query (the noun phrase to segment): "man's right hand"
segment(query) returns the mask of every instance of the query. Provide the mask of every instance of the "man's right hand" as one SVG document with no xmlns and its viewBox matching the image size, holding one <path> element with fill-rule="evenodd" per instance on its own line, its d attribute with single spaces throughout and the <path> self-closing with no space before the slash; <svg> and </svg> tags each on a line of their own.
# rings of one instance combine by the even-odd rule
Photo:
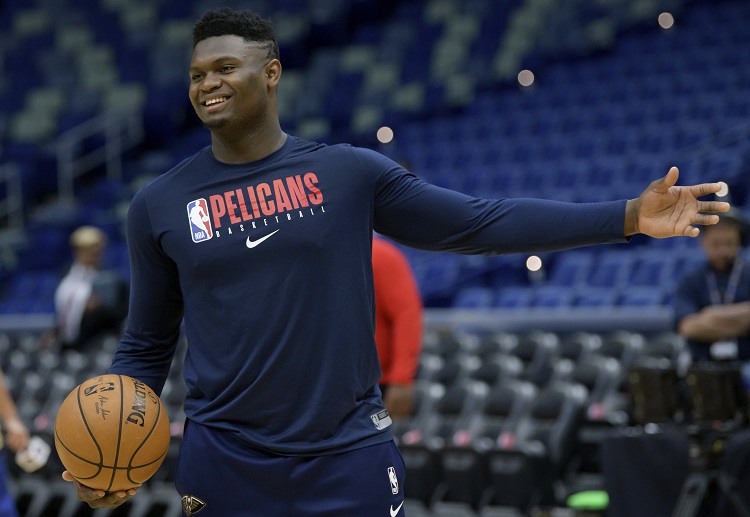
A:
<svg viewBox="0 0 750 517">
<path fill-rule="evenodd" d="M 118 507 L 137 493 L 137 488 L 133 488 L 126 491 L 108 492 L 92 489 L 78 482 L 67 470 L 62 473 L 63 480 L 73 483 L 77 491 L 78 499 L 86 503 L 93 508 L 114 508 Z"/>
</svg>

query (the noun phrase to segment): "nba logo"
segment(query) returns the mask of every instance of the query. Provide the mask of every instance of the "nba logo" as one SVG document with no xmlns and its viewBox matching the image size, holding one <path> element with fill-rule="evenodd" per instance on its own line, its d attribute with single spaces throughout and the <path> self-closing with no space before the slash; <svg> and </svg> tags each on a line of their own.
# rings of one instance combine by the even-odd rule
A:
<svg viewBox="0 0 750 517">
<path fill-rule="evenodd" d="M 395 469 L 392 466 L 387 469 L 392 491 L 392 494 L 396 495 L 399 491 L 398 482 Z"/>
<path fill-rule="evenodd" d="M 201 198 L 193 201 L 187 204 L 187 211 L 191 232 L 192 240 L 196 243 L 205 241 L 212 238 L 213 234 L 208 211 L 207 203 L 205 199 Z"/>
</svg>

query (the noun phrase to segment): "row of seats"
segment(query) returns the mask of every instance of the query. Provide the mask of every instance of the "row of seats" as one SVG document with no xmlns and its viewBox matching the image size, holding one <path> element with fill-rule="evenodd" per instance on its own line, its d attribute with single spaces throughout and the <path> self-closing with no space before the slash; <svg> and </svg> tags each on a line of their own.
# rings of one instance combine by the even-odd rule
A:
<svg viewBox="0 0 750 517">
<path fill-rule="evenodd" d="M 535 508 L 564 507 L 567 496 L 581 489 L 603 489 L 604 479 L 599 455 L 602 441 L 614 431 L 640 422 L 629 388 L 630 372 L 639 368 L 684 371 L 687 365 L 684 341 L 672 332 L 644 333 L 622 330 L 603 333 L 579 332 L 566 333 L 532 330 L 514 333 L 470 329 L 430 330 L 427 334 L 421 358 L 416 389 L 416 408 L 412 417 L 394 423 L 394 432 L 407 466 L 406 498 L 419 515 L 516 515 L 527 515 Z"/>
<path fill-rule="evenodd" d="M 42 479 L 26 475 L 13 483 L 18 513 L 22 517 L 179 517 L 183 515 L 181 501 L 173 485 L 151 481 L 140 488 L 136 497 L 114 510 L 90 508 L 87 503 L 79 501 L 76 493 L 71 484 L 60 479 Z"/>
<path fill-rule="evenodd" d="M 396 422 L 392 429 L 406 461 L 408 480 L 405 488 L 411 512 L 417 515 L 448 515 L 449 511 L 492 514 L 504 511 L 525 512 L 535 506 L 560 505 L 565 496 L 585 474 L 601 481 L 597 450 L 605 431 L 632 423 L 631 404 L 627 389 L 627 373 L 632 366 L 652 364 L 684 365 L 685 354 L 684 342 L 672 332 L 646 333 L 624 330 L 608 332 L 496 331 L 470 326 L 451 328 L 429 326 L 426 332 L 415 387 L 415 409 L 411 417 Z M 0 365 L 20 413 L 34 433 L 51 443 L 55 412 L 63 397 L 78 383 L 106 370 L 118 336 L 104 337 L 92 352 L 38 350 L 38 332 L 0 333 Z M 171 515 L 175 497 L 172 487 L 184 416 L 181 406 L 185 392 L 181 374 L 186 341 L 182 338 L 162 396 L 171 417 L 173 436 L 166 460 L 141 496 L 115 515 Z M 54 453 L 45 469 L 27 475 L 11 462 L 11 473 L 19 503 L 26 515 L 67 516 L 75 504 L 64 484 L 55 483 L 63 467 Z"/>
<path fill-rule="evenodd" d="M 644 246 L 618 246 L 603 249 L 589 248 L 542 255 L 544 268 L 543 277 L 530 275 L 526 269 L 524 256 L 517 255 L 491 261 L 480 258 L 406 250 L 427 305 L 432 294 L 442 291 L 451 293 L 450 305 L 457 308 L 504 308 L 594 306 L 652 306 L 669 305 L 673 291 L 680 276 L 703 261 L 703 254 L 694 243 L 685 239 L 683 243 L 674 243 L 675 249 L 666 251 L 655 243 Z M 36 233 L 28 249 L 30 271 L 19 272 L 11 277 L 0 290 L 0 314 L 54 313 L 54 293 L 63 274 L 56 266 L 53 249 L 57 254 L 70 256 L 67 240 L 70 229 L 65 226 Z M 126 279 L 130 276 L 127 247 L 121 240 L 113 240 L 108 246 L 104 259 L 105 267 L 114 269 Z M 33 253 L 34 249 L 46 249 L 50 254 Z M 115 234 L 119 229 L 110 227 L 110 233 Z"/>
<path fill-rule="evenodd" d="M 741 1 L 726 1 L 719 7 L 699 2 L 684 11 L 678 30 L 667 32 L 650 29 L 637 34 L 624 33 L 610 51 L 587 59 L 565 59 L 561 64 L 539 63 L 536 84 L 522 91 L 490 85 L 473 91 L 462 109 L 431 109 L 427 117 L 393 119 L 396 140 L 380 150 L 409 165 L 417 174 L 437 184 L 486 197 L 531 196 L 573 201 L 593 201 L 636 196 L 657 175 L 673 162 L 681 167 L 684 181 L 725 179 L 732 185 L 734 202 L 742 201 L 748 140 L 741 131 L 750 106 L 747 74 L 734 64 L 735 46 L 745 40 L 738 21 L 748 14 Z M 126 159 L 123 175 L 133 186 L 82 178 L 75 191 L 83 208 L 62 225 L 59 206 L 39 225 L 31 225 L 26 245 L 19 252 L 16 269 L 59 273 L 70 258 L 65 239 L 75 223 L 104 222 L 118 253 L 123 251 L 122 219 L 133 191 L 145 175 L 157 175 L 208 142 L 208 132 L 197 126 L 182 92 L 182 75 L 167 76 L 163 66 L 153 66 L 146 77 L 136 76 L 144 60 L 179 62 L 178 53 L 162 60 L 172 49 L 189 48 L 190 24 L 185 21 L 210 4 L 188 3 L 176 10 L 161 2 L 125 9 L 117 2 L 81 12 L 77 1 L 68 1 L 35 9 L 2 7 L 0 23 L 29 45 L 8 45 L 6 65 L 16 63 L 21 48 L 46 49 L 47 44 L 62 45 L 62 54 L 80 48 L 113 47 L 97 58 L 129 80 L 152 86 L 144 113 L 150 143 Z M 299 41 L 319 41 L 322 25 L 331 28 L 330 37 L 341 34 L 342 24 L 352 23 L 353 41 L 339 50 L 310 51 L 306 71 L 290 63 L 280 95 L 285 128 L 296 133 L 305 117 L 337 119 L 353 112 L 352 104 L 373 102 L 384 92 L 407 96 L 412 83 L 428 83 L 447 39 L 468 47 L 476 68 L 503 46 L 496 28 L 515 24 L 533 8 L 533 2 L 497 3 L 478 0 L 469 14 L 454 1 L 438 5 L 390 4 L 367 24 L 362 14 L 347 22 L 346 16 L 353 13 L 350 2 L 340 1 L 325 20 L 311 20 L 306 13 L 307 2 L 289 1 L 279 14 L 283 54 L 294 55 Z M 467 285 L 465 272 L 476 277 L 492 271 L 514 284 L 519 271 L 490 261 L 467 263 L 432 254 L 414 264 L 426 304 L 449 305 L 457 287 Z M 32 144 L 6 147 L 3 157 L 23 164 L 25 189 L 34 199 L 56 189 L 55 162 Z M 45 277 L 40 297 L 13 286 L 0 294 L 0 313 L 51 312 L 51 288 Z M 611 292 L 585 298 L 583 304 L 668 305 L 670 286 L 657 293 L 641 291 L 624 299 Z M 460 306 L 538 305 L 534 299 L 474 291 L 459 295 Z M 539 305 L 576 305 L 580 301 L 554 293 L 540 293 Z M 650 285 L 653 270 L 633 264 L 638 285 Z M 725 28 L 723 32 L 707 30 L 700 21 L 709 15 Z M 48 62 L 64 69 L 65 58 L 39 50 Z M 411 49 L 409 64 L 389 62 L 404 48 Z M 42 30 L 69 21 L 52 42 Z M 81 29 L 81 20 L 103 18 L 89 27 L 112 27 L 109 31 Z M 69 83 L 72 68 L 50 76 Z M 357 2 L 357 10 L 372 13 L 373 2 Z M 126 254 L 120 253 L 116 266 L 127 274 Z M 15 101 L 0 112 L 14 113 L 22 107 Z M 658 278 L 659 286 L 670 285 L 666 275 Z M 622 278 L 602 273 L 601 281 Z M 657 260 L 651 263 L 660 270 L 669 269 Z M 631 258 L 632 246 L 619 249 Z M 267 2 L 258 2 L 258 9 L 272 8 Z M 119 102 L 125 103 L 124 92 L 117 89 Z M 325 101 L 332 88 L 336 93 L 332 101 Z M 57 97 L 34 94 L 32 99 Z M 320 93 L 322 108 L 313 98 Z M 40 166 L 37 173 L 25 169 Z"/>
<path fill-rule="evenodd" d="M 0 332 L 0 370 L 5 373 L 7 387 L 16 404 L 20 416 L 37 433 L 51 433 L 54 426 L 57 410 L 67 394 L 76 386 L 89 378 L 105 373 L 109 367 L 119 336 L 107 335 L 100 337 L 85 350 L 59 350 L 40 348 L 41 332 Z M 183 336 L 178 346 L 174 363 L 162 392 L 162 398 L 174 427 L 175 434 L 181 434 L 181 423 L 184 417 L 182 406 L 186 388 L 182 375 L 182 362 L 186 348 L 186 343 Z"/>
</svg>

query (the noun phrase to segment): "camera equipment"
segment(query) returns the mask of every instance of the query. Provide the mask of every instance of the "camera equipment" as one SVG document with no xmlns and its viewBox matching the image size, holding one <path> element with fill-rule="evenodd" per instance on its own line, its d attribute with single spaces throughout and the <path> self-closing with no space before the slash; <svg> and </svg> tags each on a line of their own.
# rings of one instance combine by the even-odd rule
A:
<svg viewBox="0 0 750 517">
<path fill-rule="evenodd" d="M 693 365 L 681 379 L 675 367 L 665 363 L 654 363 L 631 368 L 628 377 L 633 405 L 632 414 L 633 423 L 637 425 L 664 424 L 683 429 L 690 439 L 689 458 L 692 471 L 682 487 L 673 517 L 691 517 L 697 514 L 709 490 L 714 486 L 723 493 L 735 508 L 737 516 L 750 517 L 750 509 L 736 491 L 737 480 L 720 468 L 721 458 L 725 442 L 730 439 L 733 433 L 743 428 L 748 420 L 748 396 L 743 385 L 740 364 L 731 362 L 708 362 Z"/>
</svg>

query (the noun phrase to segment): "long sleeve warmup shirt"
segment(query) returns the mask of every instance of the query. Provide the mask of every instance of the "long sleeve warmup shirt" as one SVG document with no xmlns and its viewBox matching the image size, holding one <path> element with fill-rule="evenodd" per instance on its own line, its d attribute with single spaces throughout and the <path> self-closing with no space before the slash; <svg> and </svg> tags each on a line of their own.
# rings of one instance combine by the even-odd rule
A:
<svg viewBox="0 0 750 517">
<path fill-rule="evenodd" d="M 481 254 L 549 251 L 593 244 L 623 241 L 625 201 L 577 204 L 531 199 L 479 199 L 430 185 L 379 153 L 346 145 L 323 145 L 288 136 L 283 147 L 262 160 L 244 164 L 223 164 L 215 159 L 209 146 L 144 186 L 131 201 L 127 225 L 132 281 L 128 322 L 109 372 L 135 376 L 161 394 L 183 323 L 188 345 L 183 371 L 188 390 L 184 410 L 189 419 L 234 433 L 246 446 L 282 455 L 317 455 L 337 453 L 391 440 L 389 422 L 377 385 L 381 374 L 374 338 L 375 314 L 371 253 L 372 230 L 408 246 L 433 251 Z"/>
</svg>

